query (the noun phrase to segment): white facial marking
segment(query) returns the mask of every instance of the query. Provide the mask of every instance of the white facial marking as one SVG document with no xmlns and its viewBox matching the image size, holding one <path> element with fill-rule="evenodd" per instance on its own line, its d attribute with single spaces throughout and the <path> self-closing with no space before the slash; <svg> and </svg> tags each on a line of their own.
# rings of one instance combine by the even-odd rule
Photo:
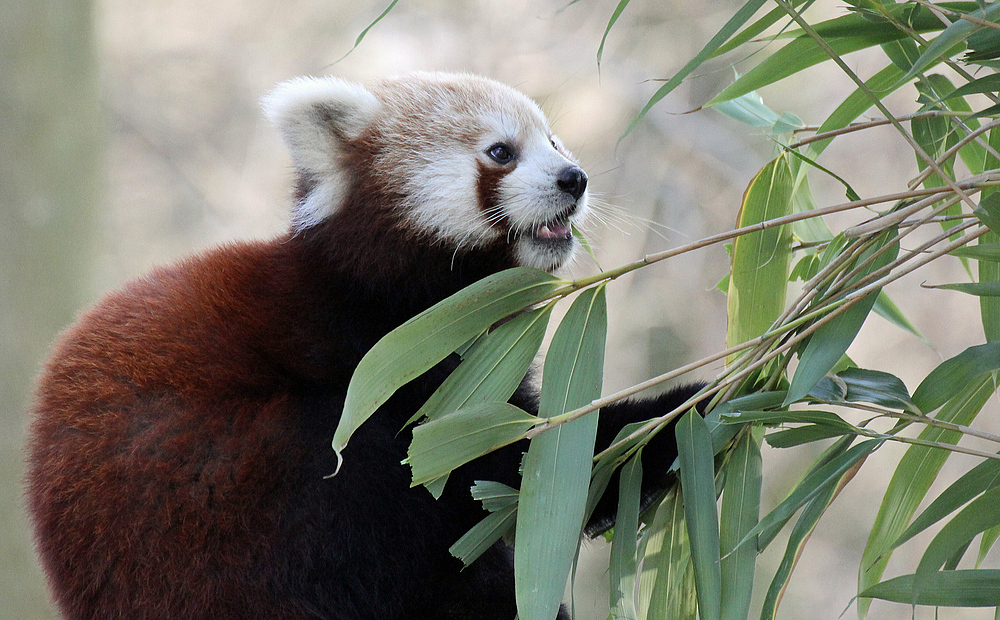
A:
<svg viewBox="0 0 1000 620">
<path fill-rule="evenodd" d="M 576 164 L 551 134 L 545 117 L 535 103 L 517 91 L 489 79 L 464 74 L 418 73 L 385 80 L 367 88 L 334 78 L 300 78 L 281 85 L 263 101 L 265 109 L 288 143 L 296 167 L 310 188 L 297 207 L 293 222 L 298 229 L 315 225 L 340 209 L 352 184 L 344 164 L 349 145 L 363 135 L 375 145 L 371 163 L 373 176 L 392 190 L 386 198 L 412 228 L 457 253 L 490 244 L 510 243 L 519 264 L 552 271 L 570 259 L 578 242 L 569 235 L 570 227 L 586 214 L 586 192 L 576 198 L 558 187 L 559 173 Z M 509 163 L 495 161 L 487 152 L 497 144 L 506 145 L 515 156 Z"/>
</svg>

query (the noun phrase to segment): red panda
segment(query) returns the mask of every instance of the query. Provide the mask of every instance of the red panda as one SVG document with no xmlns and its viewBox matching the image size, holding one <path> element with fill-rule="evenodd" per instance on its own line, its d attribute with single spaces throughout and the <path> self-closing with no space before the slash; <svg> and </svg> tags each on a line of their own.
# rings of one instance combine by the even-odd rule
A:
<svg viewBox="0 0 1000 620">
<path fill-rule="evenodd" d="M 515 613 L 511 551 L 499 542 L 464 572 L 447 547 L 486 514 L 468 493 L 473 480 L 488 479 L 518 487 L 518 466 L 525 446 L 518 443 L 475 460 L 454 473 L 440 501 L 410 483 L 403 460 L 411 436 L 403 425 L 457 363 L 449 359 L 399 391 L 352 437 L 350 453 L 337 477 L 327 478 L 337 462 L 329 446 L 353 369 L 374 342 L 415 314 L 484 276 L 515 265 L 554 270 L 570 259 L 577 245 L 570 228 L 587 213 L 587 176 L 553 135 L 542 112 L 530 99 L 494 81 L 469 75 L 420 73 L 363 86 L 332 78 L 300 78 L 283 84 L 264 100 L 265 111 L 288 144 L 296 171 L 295 207 L 289 232 L 271 241 L 231 243 L 153 271 L 105 297 L 60 338 L 38 384 L 28 445 L 27 497 L 38 549 L 56 603 L 66 619 L 274 620 L 445 619 L 513 620 Z M 668 411 L 694 393 L 692 386 L 651 400 L 620 403 L 602 410 L 597 449 L 606 448 L 623 425 Z M 646 488 L 662 489 L 677 450 L 665 431 L 645 451 Z M 536 394 L 527 380 L 510 402 L 537 412 Z M 614 499 L 605 499 L 589 524 L 595 528 L 614 520 Z"/>
</svg>

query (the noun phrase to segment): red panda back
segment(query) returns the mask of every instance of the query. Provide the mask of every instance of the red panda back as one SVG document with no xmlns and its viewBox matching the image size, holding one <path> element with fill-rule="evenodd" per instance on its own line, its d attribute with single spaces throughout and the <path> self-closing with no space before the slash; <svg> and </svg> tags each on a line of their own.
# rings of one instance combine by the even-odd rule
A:
<svg viewBox="0 0 1000 620">
<path fill-rule="evenodd" d="M 289 491 L 297 454 L 288 396 L 281 388 L 281 378 L 255 350 L 276 310 L 267 303 L 283 294 L 279 290 L 264 292 L 275 270 L 273 245 L 232 245 L 151 274 L 106 297 L 60 340 L 39 384 L 29 446 L 28 498 L 42 560 L 56 585 L 55 594 L 64 613 L 70 618 L 204 617 L 210 608 L 214 617 L 304 617 L 264 603 L 267 583 L 257 583 L 261 566 L 271 562 L 278 517 L 274 510 Z"/>
</svg>

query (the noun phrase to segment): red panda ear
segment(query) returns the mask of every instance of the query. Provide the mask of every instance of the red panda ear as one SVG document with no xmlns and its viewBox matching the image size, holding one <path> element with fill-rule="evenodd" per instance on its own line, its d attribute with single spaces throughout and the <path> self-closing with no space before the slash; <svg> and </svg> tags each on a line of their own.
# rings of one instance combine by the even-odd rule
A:
<svg viewBox="0 0 1000 620">
<path fill-rule="evenodd" d="M 360 136 L 374 120 L 381 105 L 378 99 L 363 86 L 332 77 L 321 78 L 299 77 L 281 84 L 261 100 L 266 115 L 284 139 L 298 173 L 308 179 L 313 188 L 297 205 L 293 220 L 297 229 L 317 223 L 335 211 L 339 206 L 348 183 L 340 166 L 340 155 L 346 143 Z"/>
</svg>

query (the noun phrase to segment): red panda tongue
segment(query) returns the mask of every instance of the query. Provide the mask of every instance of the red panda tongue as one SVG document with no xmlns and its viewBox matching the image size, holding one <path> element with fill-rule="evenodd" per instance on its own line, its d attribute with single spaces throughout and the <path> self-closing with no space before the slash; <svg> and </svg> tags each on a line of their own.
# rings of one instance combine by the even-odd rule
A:
<svg viewBox="0 0 1000 620">
<path fill-rule="evenodd" d="M 552 223 L 544 224 L 535 230 L 535 236 L 542 239 L 568 239 L 572 234 L 569 223 L 561 222 Z"/>
</svg>

